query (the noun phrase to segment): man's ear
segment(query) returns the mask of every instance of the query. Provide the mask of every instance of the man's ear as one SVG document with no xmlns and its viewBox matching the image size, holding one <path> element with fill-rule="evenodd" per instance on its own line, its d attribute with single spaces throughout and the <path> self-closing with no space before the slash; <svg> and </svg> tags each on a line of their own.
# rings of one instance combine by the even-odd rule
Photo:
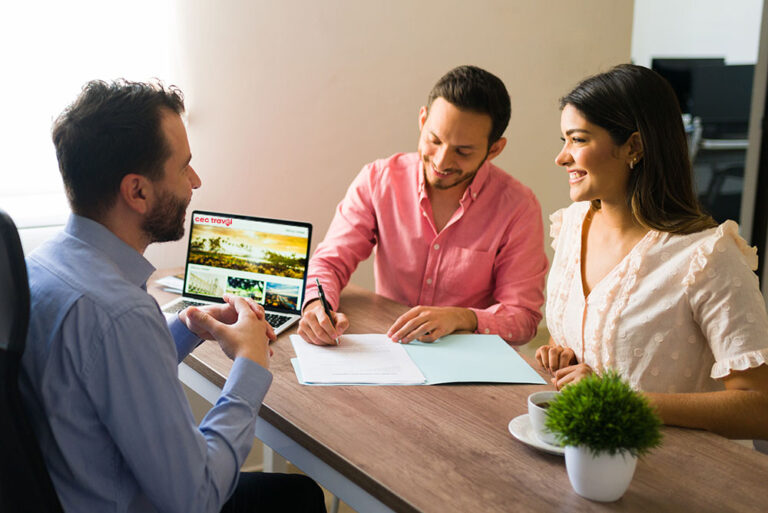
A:
<svg viewBox="0 0 768 513">
<path fill-rule="evenodd" d="M 120 184 L 119 195 L 123 202 L 131 209 L 140 214 L 145 214 L 149 211 L 154 191 L 151 181 L 145 176 L 133 173 L 129 173 L 123 177 Z"/>
<path fill-rule="evenodd" d="M 486 160 L 490 161 L 501 153 L 504 148 L 506 144 L 507 140 L 506 138 L 502 137 L 495 142 L 490 146 Z"/>
<path fill-rule="evenodd" d="M 428 116 L 428 110 L 427 106 L 422 106 L 419 111 L 418 122 L 419 120 L 419 130 L 420 132 L 423 128 L 425 123 Z"/>
</svg>

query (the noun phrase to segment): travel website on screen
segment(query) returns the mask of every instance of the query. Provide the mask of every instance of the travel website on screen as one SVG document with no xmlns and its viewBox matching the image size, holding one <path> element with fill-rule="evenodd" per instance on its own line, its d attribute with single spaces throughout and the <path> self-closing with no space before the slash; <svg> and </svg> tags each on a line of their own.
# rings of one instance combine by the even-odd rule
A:
<svg viewBox="0 0 768 513">
<path fill-rule="evenodd" d="M 304 227 L 235 218 L 196 214 L 193 219 L 185 292 L 219 298 L 226 292 L 252 298 L 266 307 L 297 310 L 302 303 L 303 283 L 307 261 L 308 229 Z"/>
</svg>

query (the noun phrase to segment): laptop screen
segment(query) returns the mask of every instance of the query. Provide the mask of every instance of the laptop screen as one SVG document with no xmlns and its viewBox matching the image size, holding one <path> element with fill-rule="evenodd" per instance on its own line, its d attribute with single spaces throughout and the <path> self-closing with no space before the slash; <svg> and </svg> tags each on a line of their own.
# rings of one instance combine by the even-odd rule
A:
<svg viewBox="0 0 768 513">
<path fill-rule="evenodd" d="M 299 314 L 305 290 L 306 272 L 309 254 L 312 226 L 306 223 L 200 211 L 193 211 L 192 215 L 184 283 L 184 295 L 201 299 L 221 302 L 221 295 L 228 293 L 253 298 L 267 309 L 290 313 Z"/>
</svg>

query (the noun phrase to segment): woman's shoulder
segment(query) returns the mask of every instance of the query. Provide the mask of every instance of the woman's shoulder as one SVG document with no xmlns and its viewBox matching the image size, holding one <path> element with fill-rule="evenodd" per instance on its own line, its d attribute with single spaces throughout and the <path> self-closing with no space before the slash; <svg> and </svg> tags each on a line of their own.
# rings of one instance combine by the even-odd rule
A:
<svg viewBox="0 0 768 513">
<path fill-rule="evenodd" d="M 729 220 L 716 227 L 692 234 L 677 236 L 679 246 L 685 250 L 690 256 L 687 276 L 683 280 L 684 285 L 689 285 L 693 283 L 698 275 L 708 269 L 715 271 L 725 268 L 734 267 L 748 268 L 751 272 L 757 269 L 758 261 L 756 248 L 752 247 L 740 236 L 737 222 Z"/>
<path fill-rule="evenodd" d="M 590 208 L 591 204 L 589 201 L 572 202 L 569 206 L 559 209 L 550 215 L 550 220 L 567 218 L 568 219 L 577 218 L 582 218 Z"/>
<path fill-rule="evenodd" d="M 564 225 L 569 227 L 573 224 L 580 224 L 590 207 L 590 202 L 575 202 L 567 207 L 559 209 L 549 216 L 550 222 L 550 236 L 552 240 L 552 245 L 553 249 L 557 249 L 557 244 Z"/>
</svg>

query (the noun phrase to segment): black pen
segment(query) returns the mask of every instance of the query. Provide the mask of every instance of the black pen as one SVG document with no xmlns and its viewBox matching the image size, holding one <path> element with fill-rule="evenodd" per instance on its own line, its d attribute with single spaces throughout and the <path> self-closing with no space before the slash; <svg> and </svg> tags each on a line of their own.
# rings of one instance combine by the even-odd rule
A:
<svg viewBox="0 0 768 513">
<path fill-rule="evenodd" d="M 335 328 L 335 323 L 328 303 L 325 296 L 322 286 L 316 277 L 316 283 L 318 288 L 319 296 L 323 306 L 325 313 L 328 317 L 333 327 Z M 339 345 L 339 341 L 338 337 L 335 339 L 336 345 Z"/>
</svg>

